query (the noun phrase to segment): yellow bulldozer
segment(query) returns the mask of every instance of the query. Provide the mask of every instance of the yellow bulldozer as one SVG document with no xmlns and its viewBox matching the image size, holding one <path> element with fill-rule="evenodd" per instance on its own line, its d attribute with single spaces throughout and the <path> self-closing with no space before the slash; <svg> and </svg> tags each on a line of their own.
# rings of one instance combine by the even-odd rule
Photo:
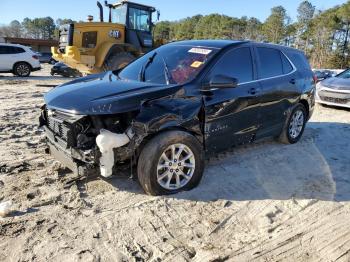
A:
<svg viewBox="0 0 350 262">
<path fill-rule="evenodd" d="M 104 22 L 103 7 L 101 3 L 97 2 L 100 13 L 100 22 L 94 22 L 92 16 L 88 16 L 88 22 L 82 22 L 62 25 L 59 29 L 59 46 L 50 48 L 54 59 L 58 61 L 63 62 L 69 66 L 78 70 L 83 73 L 90 74 L 111 70 L 115 70 L 123 67 L 139 56 L 147 52 L 153 48 L 153 38 L 152 33 L 154 26 L 152 19 L 152 15 L 157 10 L 153 7 L 140 4 L 133 2 L 123 0 L 115 4 L 110 4 L 105 1 L 105 5 L 109 10 L 108 22 Z M 159 11 L 157 11 L 157 18 L 159 21 Z"/>
</svg>

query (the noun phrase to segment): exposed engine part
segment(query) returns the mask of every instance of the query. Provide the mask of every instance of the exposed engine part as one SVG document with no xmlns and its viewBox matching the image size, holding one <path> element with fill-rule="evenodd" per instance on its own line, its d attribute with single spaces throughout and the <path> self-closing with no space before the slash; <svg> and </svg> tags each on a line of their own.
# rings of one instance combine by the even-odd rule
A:
<svg viewBox="0 0 350 262">
<path fill-rule="evenodd" d="M 119 134 L 109 131 L 105 129 L 101 129 L 99 134 L 96 138 L 96 143 L 101 153 L 100 162 L 100 166 L 101 176 L 106 177 L 110 177 L 113 172 L 112 170 L 115 162 L 114 155 L 114 148 L 118 148 L 123 146 L 129 143 L 133 135 L 130 128 L 128 133 Z"/>
</svg>

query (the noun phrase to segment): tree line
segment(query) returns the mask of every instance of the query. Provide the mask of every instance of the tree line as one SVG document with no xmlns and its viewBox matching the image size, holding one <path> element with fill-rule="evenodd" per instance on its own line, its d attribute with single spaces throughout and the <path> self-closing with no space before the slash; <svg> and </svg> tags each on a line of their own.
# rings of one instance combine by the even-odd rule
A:
<svg viewBox="0 0 350 262">
<path fill-rule="evenodd" d="M 262 22 L 257 18 L 244 16 L 240 18 L 237 18 L 219 14 L 201 15 L 197 15 L 177 21 L 166 21 L 158 22 L 154 29 L 154 37 L 156 41 L 163 42 L 167 42 L 188 39 L 231 39 L 248 40 L 270 42 L 285 45 L 303 50 L 308 57 L 313 67 L 318 68 L 345 68 L 350 66 L 349 54 L 350 0 L 346 3 L 323 11 L 318 10 L 308 1 L 301 2 L 297 10 L 297 21 L 293 22 L 287 14 L 287 10 L 282 6 L 273 7 L 269 16 L 266 20 Z M 63 24 L 76 22 L 70 19 L 59 19 L 55 21 L 50 17 L 34 18 L 35 19 L 26 18 L 21 22 L 14 20 L 9 25 L 0 27 L 0 36 L 19 37 L 23 37 L 41 39 L 58 39 L 58 27 Z"/>
<path fill-rule="evenodd" d="M 198 15 L 173 22 L 167 21 L 158 22 L 154 31 L 154 38 L 159 41 L 173 41 L 189 39 L 232 39 L 262 41 L 285 45 L 303 50 L 308 57 L 313 67 L 318 68 L 344 68 L 349 67 L 349 42 L 350 12 L 350 1 L 342 5 L 338 6 L 322 11 L 318 10 L 308 1 L 302 1 L 297 10 L 297 21 L 293 22 L 287 14 L 286 9 L 282 6 L 272 7 L 270 16 L 263 22 L 253 17 L 249 18 L 245 16 L 238 18 L 217 14 L 212 14 L 204 16 Z"/>
<path fill-rule="evenodd" d="M 44 17 L 42 18 L 36 18 L 32 19 L 28 18 L 24 18 L 22 22 L 17 21 L 19 20 L 14 20 L 8 25 L 0 27 L 0 36 L 11 37 L 15 37 L 41 39 L 58 39 L 58 29 L 60 25 L 68 23 L 74 23 L 75 21 L 68 19 L 58 19 L 55 21 L 50 17 Z"/>
</svg>

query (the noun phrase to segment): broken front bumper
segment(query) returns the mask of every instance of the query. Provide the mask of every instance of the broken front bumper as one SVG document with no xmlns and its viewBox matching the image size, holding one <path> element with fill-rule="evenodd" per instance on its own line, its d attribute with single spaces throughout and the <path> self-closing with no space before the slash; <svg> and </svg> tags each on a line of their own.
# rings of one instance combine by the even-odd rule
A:
<svg viewBox="0 0 350 262">
<path fill-rule="evenodd" d="M 44 128 L 47 140 L 46 141 L 47 146 L 46 153 L 50 154 L 62 164 L 66 167 L 71 170 L 75 173 L 81 175 L 90 174 L 92 173 L 99 174 L 99 169 L 96 163 L 99 158 L 98 151 L 92 149 L 83 151 L 73 148 L 68 148 L 66 142 L 58 136 L 53 133 L 46 125 Z"/>
</svg>

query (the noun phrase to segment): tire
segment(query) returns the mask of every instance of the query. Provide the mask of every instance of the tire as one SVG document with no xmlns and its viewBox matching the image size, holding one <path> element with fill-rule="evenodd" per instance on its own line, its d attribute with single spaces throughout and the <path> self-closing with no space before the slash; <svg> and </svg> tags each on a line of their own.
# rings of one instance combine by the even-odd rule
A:
<svg viewBox="0 0 350 262">
<path fill-rule="evenodd" d="M 116 53 L 109 56 L 106 60 L 103 65 L 103 71 L 111 71 L 119 69 L 124 67 L 134 60 L 136 58 L 131 54 L 126 52 L 122 52 L 120 53 Z"/>
<path fill-rule="evenodd" d="M 282 131 L 279 137 L 278 136 L 278 141 L 285 144 L 292 144 L 297 143 L 300 139 L 304 131 L 307 119 L 307 115 L 305 107 L 301 104 L 297 104 L 294 108 L 291 113 L 287 118 Z M 294 128 L 293 125 L 292 121 L 295 120 L 298 115 L 303 118 L 297 118 L 300 120 L 295 122 L 294 123 Z M 292 129 L 296 128 L 295 132 L 294 134 Z"/>
<path fill-rule="evenodd" d="M 199 141 L 193 136 L 188 133 L 181 131 L 166 131 L 153 138 L 146 144 L 141 153 L 138 161 L 137 172 L 139 182 L 146 193 L 150 195 L 158 195 L 173 194 L 182 191 L 192 189 L 198 185 L 203 175 L 204 163 L 204 159 L 203 148 Z M 171 158 L 171 148 L 174 144 L 175 148 L 174 152 L 179 153 L 180 145 L 184 146 L 179 157 L 175 157 L 173 161 L 166 162 L 160 163 L 164 160 L 163 155 L 164 152 L 169 161 Z M 184 161 L 180 160 L 190 156 L 192 152 L 192 157 Z M 169 187 L 165 186 L 169 180 Z M 160 165 L 165 167 L 158 169 Z M 173 164 L 170 166 L 170 162 Z M 178 186 L 173 184 L 178 184 Z"/>
<path fill-rule="evenodd" d="M 31 67 L 28 63 L 22 62 L 21 62 L 16 64 L 15 65 L 13 71 L 16 76 L 23 77 L 28 77 L 30 75 L 31 71 Z"/>
</svg>

